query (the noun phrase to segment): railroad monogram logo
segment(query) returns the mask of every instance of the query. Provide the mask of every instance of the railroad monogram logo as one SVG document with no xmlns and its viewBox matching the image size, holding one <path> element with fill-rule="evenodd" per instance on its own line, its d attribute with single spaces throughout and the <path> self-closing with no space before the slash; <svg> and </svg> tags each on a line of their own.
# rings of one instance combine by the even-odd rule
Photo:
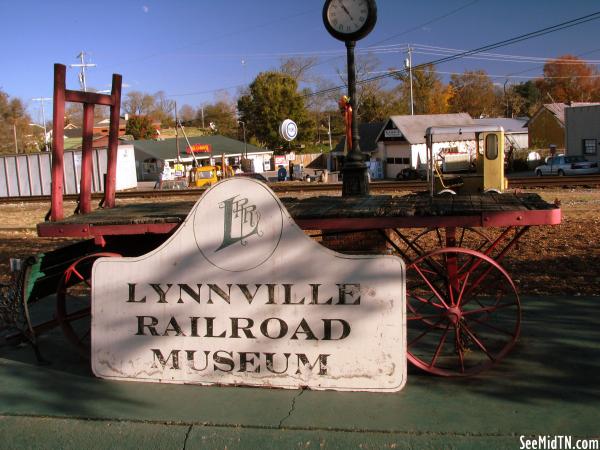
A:
<svg viewBox="0 0 600 450">
<path fill-rule="evenodd" d="M 219 251 L 229 246 L 238 242 L 243 246 L 247 246 L 247 239 L 254 235 L 261 236 L 264 234 L 259 230 L 260 214 L 255 204 L 249 204 L 249 198 L 238 198 L 239 194 L 220 202 L 219 207 L 224 210 L 224 221 L 223 240 L 221 244 L 215 251 Z"/>
<path fill-rule="evenodd" d="M 217 184 L 206 191 L 202 198 L 202 202 L 193 210 L 194 236 L 199 250 L 209 262 L 220 269 L 235 272 L 248 271 L 261 265 L 271 256 L 279 244 L 283 227 L 283 214 L 280 204 L 271 191 L 258 182 L 246 180 L 244 184 L 237 179 Z M 245 186 L 240 190 L 240 184 Z"/>
</svg>

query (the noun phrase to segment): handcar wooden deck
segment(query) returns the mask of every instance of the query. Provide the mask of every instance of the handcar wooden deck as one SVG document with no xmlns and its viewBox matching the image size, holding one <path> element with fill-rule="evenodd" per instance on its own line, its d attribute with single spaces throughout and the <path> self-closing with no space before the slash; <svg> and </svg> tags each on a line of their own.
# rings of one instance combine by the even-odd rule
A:
<svg viewBox="0 0 600 450">
<path fill-rule="evenodd" d="M 306 230 L 321 230 L 319 237 L 349 232 L 378 233 L 394 253 L 403 257 L 407 265 L 408 353 L 411 362 L 426 371 L 440 375 L 471 375 L 487 368 L 504 357 L 516 342 L 520 329 L 520 302 L 517 290 L 509 274 L 502 268 L 500 261 L 531 226 L 559 224 L 561 220 L 561 211 L 557 206 L 547 203 L 536 194 L 502 193 L 430 196 L 427 192 L 401 196 L 334 197 L 330 196 L 301 199 L 287 198 L 282 201 L 299 226 Z M 84 257 L 76 260 L 64 270 L 59 287 L 57 315 L 66 334 L 84 353 L 88 345 L 77 333 L 71 323 L 84 317 L 88 310 L 69 312 L 68 301 L 70 286 L 75 281 L 88 280 L 92 262 L 98 255 L 112 254 L 133 255 L 140 254 L 160 244 L 184 221 L 193 205 L 191 201 L 134 204 L 98 210 L 86 215 L 75 215 L 57 222 L 45 222 L 38 225 L 39 236 L 76 237 L 90 240 Z"/>
</svg>

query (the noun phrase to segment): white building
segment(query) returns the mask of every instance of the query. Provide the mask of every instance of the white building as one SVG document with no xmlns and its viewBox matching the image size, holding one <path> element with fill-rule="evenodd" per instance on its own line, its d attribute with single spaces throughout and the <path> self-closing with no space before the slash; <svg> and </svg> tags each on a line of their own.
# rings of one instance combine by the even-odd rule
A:
<svg viewBox="0 0 600 450">
<path fill-rule="evenodd" d="M 427 162 L 425 136 L 427 128 L 435 126 L 448 126 L 475 125 L 474 120 L 466 112 L 456 114 L 416 115 L 405 115 L 391 116 L 386 122 L 376 139 L 379 145 L 375 156 L 384 164 L 383 170 L 385 178 L 395 178 L 402 169 L 410 167 L 415 168 L 424 168 Z M 449 155 L 449 159 L 454 159 L 468 161 L 474 158 L 475 142 L 473 133 L 438 135 L 433 146 L 434 155 L 444 154 Z"/>
</svg>

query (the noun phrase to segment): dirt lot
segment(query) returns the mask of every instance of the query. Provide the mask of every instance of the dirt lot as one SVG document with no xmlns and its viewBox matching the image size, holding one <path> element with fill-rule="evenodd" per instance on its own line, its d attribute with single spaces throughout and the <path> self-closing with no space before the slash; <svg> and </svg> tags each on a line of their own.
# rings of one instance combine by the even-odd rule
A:
<svg viewBox="0 0 600 450">
<path fill-rule="evenodd" d="M 563 214 L 563 223 L 557 226 L 533 227 L 521 240 L 519 246 L 506 257 L 502 264 L 512 276 L 522 295 L 556 294 L 600 296 L 600 189 L 549 189 L 536 191 L 548 202 L 560 201 Z M 8 257 L 23 257 L 65 245 L 68 239 L 38 238 L 34 226 L 42 221 L 49 207 L 48 203 L 20 204 L 5 204 L 1 206 L 0 229 L 0 282 L 8 282 L 10 276 L 8 270 Z M 64 209 L 73 210 L 76 205 L 67 203 Z"/>
</svg>

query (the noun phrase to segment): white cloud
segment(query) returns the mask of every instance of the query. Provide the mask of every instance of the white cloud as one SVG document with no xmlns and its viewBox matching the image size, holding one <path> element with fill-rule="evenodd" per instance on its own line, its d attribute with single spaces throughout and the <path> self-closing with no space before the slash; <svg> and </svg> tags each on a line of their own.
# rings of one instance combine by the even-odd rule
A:
<svg viewBox="0 0 600 450">
<path fill-rule="evenodd" d="M 144 5 L 143 4 L 142 9 L 144 13 L 148 13 L 149 11 L 149 7 L 146 5 Z"/>
</svg>

